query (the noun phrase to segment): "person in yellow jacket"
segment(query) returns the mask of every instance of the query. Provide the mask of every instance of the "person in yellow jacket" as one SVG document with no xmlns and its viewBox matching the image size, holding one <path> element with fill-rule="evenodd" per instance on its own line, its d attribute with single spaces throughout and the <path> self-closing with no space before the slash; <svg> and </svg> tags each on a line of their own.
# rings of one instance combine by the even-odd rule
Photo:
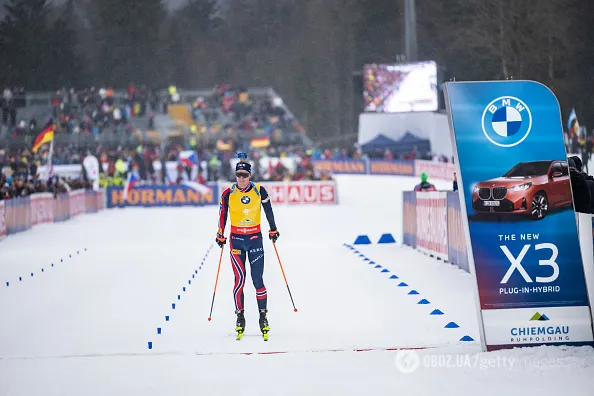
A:
<svg viewBox="0 0 594 396">
<path fill-rule="evenodd" d="M 269 195 L 265 188 L 250 181 L 251 171 L 251 163 L 242 160 L 236 164 L 236 183 L 223 191 L 220 201 L 219 220 L 216 242 L 222 249 L 226 241 L 224 234 L 228 214 L 230 214 L 231 230 L 230 237 L 231 261 L 235 279 L 233 294 L 235 305 L 235 312 L 237 316 L 236 329 L 238 333 L 238 339 L 241 339 L 245 327 L 244 304 L 244 295 L 243 291 L 246 275 L 245 262 L 246 254 L 250 262 L 252 282 L 256 290 L 256 296 L 260 317 L 259 322 L 261 331 L 266 339 L 269 328 L 267 317 L 267 291 L 263 281 L 264 255 L 262 236 L 260 224 L 261 208 L 263 208 L 270 227 L 269 238 L 275 244 L 279 236 L 274 217 Z"/>
</svg>

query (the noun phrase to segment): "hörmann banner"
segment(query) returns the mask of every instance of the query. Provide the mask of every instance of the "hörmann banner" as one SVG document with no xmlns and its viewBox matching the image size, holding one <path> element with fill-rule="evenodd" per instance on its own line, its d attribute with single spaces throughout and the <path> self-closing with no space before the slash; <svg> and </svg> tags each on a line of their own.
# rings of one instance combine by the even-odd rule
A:
<svg viewBox="0 0 594 396">
<path fill-rule="evenodd" d="M 483 347 L 490 350 L 520 346 L 551 344 L 593 344 L 592 322 L 573 205 L 559 106 L 555 95 L 545 85 L 529 81 L 500 81 L 496 82 L 458 82 L 446 84 L 446 101 L 460 186 L 460 197 L 471 272 L 476 278 Z"/>
<path fill-rule="evenodd" d="M 146 185 L 135 187 L 129 191 L 127 200 L 123 200 L 123 187 L 108 187 L 106 192 L 107 196 L 107 208 L 120 207 L 158 207 L 181 206 L 192 206 L 215 205 L 218 201 L 218 189 L 216 183 L 209 183 L 210 192 L 206 193 L 198 191 L 185 185 Z"/>
</svg>

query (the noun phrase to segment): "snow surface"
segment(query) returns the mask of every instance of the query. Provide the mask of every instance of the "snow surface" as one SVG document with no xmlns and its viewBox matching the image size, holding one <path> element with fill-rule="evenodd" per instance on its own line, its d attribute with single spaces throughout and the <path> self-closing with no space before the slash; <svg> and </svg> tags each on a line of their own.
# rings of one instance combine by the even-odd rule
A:
<svg viewBox="0 0 594 396">
<path fill-rule="evenodd" d="M 5 239 L 0 246 L 0 395 L 183 395 L 187 394 L 246 395 L 376 395 L 492 395 L 528 393 L 542 395 L 592 395 L 594 387 L 594 352 L 591 348 L 541 347 L 482 353 L 478 342 L 459 342 L 464 335 L 479 339 L 470 275 L 456 267 L 431 258 L 401 244 L 356 246 L 358 254 L 342 245 L 365 233 L 376 243 L 382 233 L 390 232 L 401 242 L 401 191 L 413 188 L 417 179 L 380 176 L 339 176 L 339 206 L 274 206 L 281 237 L 276 245 L 299 313 L 294 313 L 272 245 L 265 240 L 265 280 L 269 297 L 270 342 L 263 342 L 258 332 L 255 293 L 249 278 L 245 288 L 247 327 L 243 341 L 234 341 L 233 275 L 225 249 L 211 323 L 208 319 L 220 250 L 213 243 L 218 207 L 190 208 L 116 209 L 93 215 L 84 215 L 65 223 L 44 225 Z M 451 183 L 435 181 L 437 187 L 448 189 Z M 389 348 L 429 348 L 420 350 L 395 351 Z M 455 322 L 459 328 L 443 328 L 448 322 Z M 445 315 L 428 315 L 437 308 Z M 430 304 L 417 304 L 423 298 Z"/>
</svg>

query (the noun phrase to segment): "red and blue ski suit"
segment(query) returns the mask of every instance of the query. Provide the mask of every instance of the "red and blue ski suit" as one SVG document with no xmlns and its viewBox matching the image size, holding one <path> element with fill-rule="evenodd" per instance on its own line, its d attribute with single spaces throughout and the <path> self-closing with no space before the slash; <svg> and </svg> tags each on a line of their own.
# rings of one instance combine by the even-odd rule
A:
<svg viewBox="0 0 594 396">
<path fill-rule="evenodd" d="M 224 190 L 220 199 L 219 222 L 218 233 L 223 236 L 228 214 L 230 214 L 231 230 L 229 241 L 231 252 L 231 262 L 235 277 L 233 295 L 236 311 L 244 310 L 244 296 L 243 289 L 245 284 L 246 274 L 245 260 L 248 256 L 250 263 L 250 269 L 252 281 L 255 288 L 258 308 L 267 309 L 267 291 L 263 281 L 264 259 L 264 254 L 262 236 L 260 225 L 261 208 L 263 207 L 271 230 L 275 230 L 276 226 L 268 192 L 259 185 L 251 182 L 245 190 L 240 190 L 236 184 Z"/>
</svg>

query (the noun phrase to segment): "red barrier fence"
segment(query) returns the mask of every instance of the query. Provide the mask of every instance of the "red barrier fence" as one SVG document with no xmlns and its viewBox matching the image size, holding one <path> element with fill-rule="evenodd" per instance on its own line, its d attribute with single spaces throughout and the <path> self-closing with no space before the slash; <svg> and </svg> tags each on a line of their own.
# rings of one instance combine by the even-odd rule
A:
<svg viewBox="0 0 594 396">
<path fill-rule="evenodd" d="M 40 193 L 38 194 L 33 194 L 30 198 L 32 217 L 32 226 L 44 223 L 50 223 L 54 221 L 53 202 L 53 195 L 50 193 Z"/>
<path fill-rule="evenodd" d="M 86 212 L 86 191 L 82 190 L 78 190 L 69 193 L 69 213 L 70 217 L 74 217 L 81 214 Z"/>
<path fill-rule="evenodd" d="M 448 257 L 447 218 L 447 192 L 435 191 L 437 192 L 427 192 L 416 195 L 416 248 L 427 253 L 433 254 L 446 261 Z"/>
<path fill-rule="evenodd" d="M 431 255 L 448 261 L 469 272 L 469 264 L 466 246 L 462 217 L 458 193 L 449 191 L 427 192 L 403 191 L 403 243 Z"/>
<path fill-rule="evenodd" d="M 60 194 L 55 198 L 49 193 L 42 193 L 36 194 L 26 197 L 10 199 L 11 200 L 0 201 L 0 236 L 12 234 L 30 229 L 31 227 L 39 224 L 64 221 L 84 213 L 95 213 L 100 210 L 104 210 L 104 203 L 105 195 L 103 190 L 97 191 L 91 191 L 77 190 L 68 193 Z"/>
</svg>

